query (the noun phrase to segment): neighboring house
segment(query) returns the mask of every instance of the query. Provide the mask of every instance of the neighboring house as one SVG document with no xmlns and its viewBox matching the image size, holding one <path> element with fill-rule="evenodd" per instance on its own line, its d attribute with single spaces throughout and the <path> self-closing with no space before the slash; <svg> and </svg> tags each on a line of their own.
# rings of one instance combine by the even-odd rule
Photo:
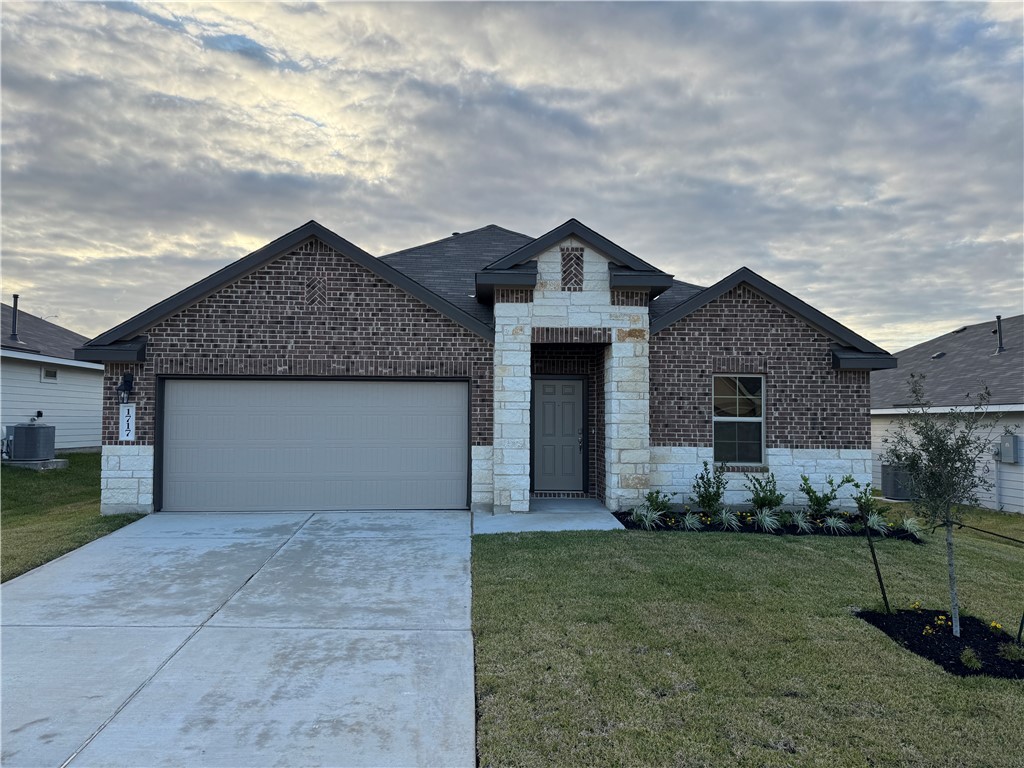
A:
<svg viewBox="0 0 1024 768">
<path fill-rule="evenodd" d="M 729 462 L 731 500 L 742 500 L 743 472 L 774 472 L 786 493 L 795 494 L 803 471 L 820 485 L 828 474 L 870 477 L 869 371 L 896 364 L 888 353 L 746 268 L 707 288 L 680 282 L 573 219 L 536 239 L 492 225 L 377 259 L 312 221 L 92 340 L 76 352 L 78 359 L 105 362 L 103 511 L 383 508 L 491 508 L 527 512 L 532 497 L 595 497 L 612 509 L 634 506 L 648 489 L 688 493 L 703 460 Z M 131 373 L 136 432 L 122 441 L 116 387 Z"/>
<path fill-rule="evenodd" d="M 992 484 L 992 488 L 980 494 L 980 502 L 984 507 L 1024 513 L 1024 431 L 1024 315 L 1001 319 L 1001 340 L 997 320 L 962 327 L 898 353 L 899 369 L 878 371 L 871 375 L 872 467 L 872 483 L 877 488 L 882 488 L 882 468 L 880 456 L 885 449 L 883 437 L 908 409 L 910 399 L 908 380 L 910 374 L 923 374 L 926 398 L 937 412 L 970 408 L 973 400 L 986 386 L 991 395 L 988 411 L 995 423 L 992 432 L 992 452 L 979 468 Z M 1016 457 L 1002 453 L 1002 434 L 1007 426 L 1015 435 Z"/>
<path fill-rule="evenodd" d="M 98 448 L 101 443 L 101 400 L 103 365 L 75 360 L 74 350 L 88 340 L 84 336 L 19 310 L 17 322 L 17 338 L 12 338 L 14 308 L 2 303 L 2 348 L 0 352 L 0 419 L 5 430 L 19 423 L 27 423 L 41 411 L 43 415 L 38 421 L 55 427 L 55 449 L 60 450 Z"/>
</svg>

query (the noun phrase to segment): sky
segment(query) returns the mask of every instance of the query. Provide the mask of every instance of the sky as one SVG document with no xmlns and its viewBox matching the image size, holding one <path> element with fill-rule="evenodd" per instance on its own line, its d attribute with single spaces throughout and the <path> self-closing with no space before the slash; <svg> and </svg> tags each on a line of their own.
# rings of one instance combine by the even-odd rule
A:
<svg viewBox="0 0 1024 768">
<path fill-rule="evenodd" d="M 20 292 L 22 309 L 92 337 L 312 219 L 377 256 L 492 223 L 536 237 L 575 217 L 627 250 L 687 282 L 708 286 L 744 265 L 892 352 L 967 324 L 1024 312 L 1024 37 L 1021 3 L 497 3 L 339 4 L 29 3 L 3 2 L 1 43 L 2 147 L 0 260 L 4 302 Z"/>
</svg>

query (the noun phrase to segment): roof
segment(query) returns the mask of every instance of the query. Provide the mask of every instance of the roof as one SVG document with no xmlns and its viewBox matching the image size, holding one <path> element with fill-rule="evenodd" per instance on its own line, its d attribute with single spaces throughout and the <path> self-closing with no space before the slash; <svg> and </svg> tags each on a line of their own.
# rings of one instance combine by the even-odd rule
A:
<svg viewBox="0 0 1024 768">
<path fill-rule="evenodd" d="M 480 275 L 529 280 L 529 259 L 567 237 L 575 237 L 606 255 L 611 260 L 609 276 L 611 286 L 646 286 L 654 297 L 650 305 L 651 332 L 657 332 L 741 282 L 747 282 L 760 292 L 827 333 L 840 347 L 833 351 L 838 367 L 883 368 L 892 361 L 886 352 L 747 269 L 742 269 L 710 288 L 685 283 L 639 259 L 573 218 L 537 239 L 493 224 L 376 258 L 313 220 L 93 339 L 76 353 L 76 359 L 96 361 L 137 361 L 145 359 L 145 330 L 290 251 L 311 238 L 317 239 L 485 339 L 494 339 L 493 308 L 477 294 Z"/>
<path fill-rule="evenodd" d="M 493 262 L 533 241 L 531 237 L 492 224 L 472 231 L 461 233 L 423 245 L 406 249 L 380 257 L 381 261 L 398 270 L 482 322 L 489 324 L 493 322 L 492 308 L 476 301 L 474 274 Z"/>
<path fill-rule="evenodd" d="M 12 327 L 13 307 L 4 303 L 0 317 L 2 328 L 2 349 L 29 353 L 34 353 L 57 358 L 74 359 L 74 350 L 87 341 L 87 337 L 28 313 L 19 306 L 18 321 L 18 334 L 21 344 L 16 344 L 11 341 L 10 336 Z"/>
<path fill-rule="evenodd" d="M 1002 319 L 1005 352 L 994 354 L 997 348 L 996 321 L 992 320 L 960 328 L 897 353 L 899 369 L 874 372 L 871 376 L 871 409 L 900 408 L 910 406 L 907 379 L 911 373 L 924 375 L 925 396 L 933 406 L 948 407 L 971 405 L 968 392 L 976 396 L 985 385 L 990 389 L 992 405 L 1024 404 L 1024 314 Z"/>
</svg>

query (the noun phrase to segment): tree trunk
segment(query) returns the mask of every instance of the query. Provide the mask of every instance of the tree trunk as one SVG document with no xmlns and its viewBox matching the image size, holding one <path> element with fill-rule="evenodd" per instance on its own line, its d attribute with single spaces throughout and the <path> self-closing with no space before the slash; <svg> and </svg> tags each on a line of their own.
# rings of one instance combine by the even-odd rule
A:
<svg viewBox="0 0 1024 768">
<path fill-rule="evenodd" d="M 953 536 L 953 527 L 952 520 L 947 517 L 945 525 L 946 529 L 946 542 L 951 608 L 951 615 L 953 627 L 953 635 L 958 638 L 961 636 L 960 628 L 959 611 L 954 557 Z"/>
</svg>

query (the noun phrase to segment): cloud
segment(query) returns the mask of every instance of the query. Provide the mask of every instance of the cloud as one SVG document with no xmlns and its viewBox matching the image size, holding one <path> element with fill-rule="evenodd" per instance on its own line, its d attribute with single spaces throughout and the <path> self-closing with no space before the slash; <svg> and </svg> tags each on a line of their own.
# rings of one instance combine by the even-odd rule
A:
<svg viewBox="0 0 1024 768">
<path fill-rule="evenodd" d="M 537 236 L 570 217 L 577 217 L 634 253 L 690 282 L 709 284 L 745 264 L 885 347 L 900 349 L 961 324 L 1021 311 L 1024 300 L 1022 18 L 1017 4 L 339 4 L 181 5 L 5 4 L 2 37 L 4 290 L 44 297 L 70 328 L 96 334 L 313 217 L 373 253 L 381 254 L 492 222 Z"/>
</svg>

